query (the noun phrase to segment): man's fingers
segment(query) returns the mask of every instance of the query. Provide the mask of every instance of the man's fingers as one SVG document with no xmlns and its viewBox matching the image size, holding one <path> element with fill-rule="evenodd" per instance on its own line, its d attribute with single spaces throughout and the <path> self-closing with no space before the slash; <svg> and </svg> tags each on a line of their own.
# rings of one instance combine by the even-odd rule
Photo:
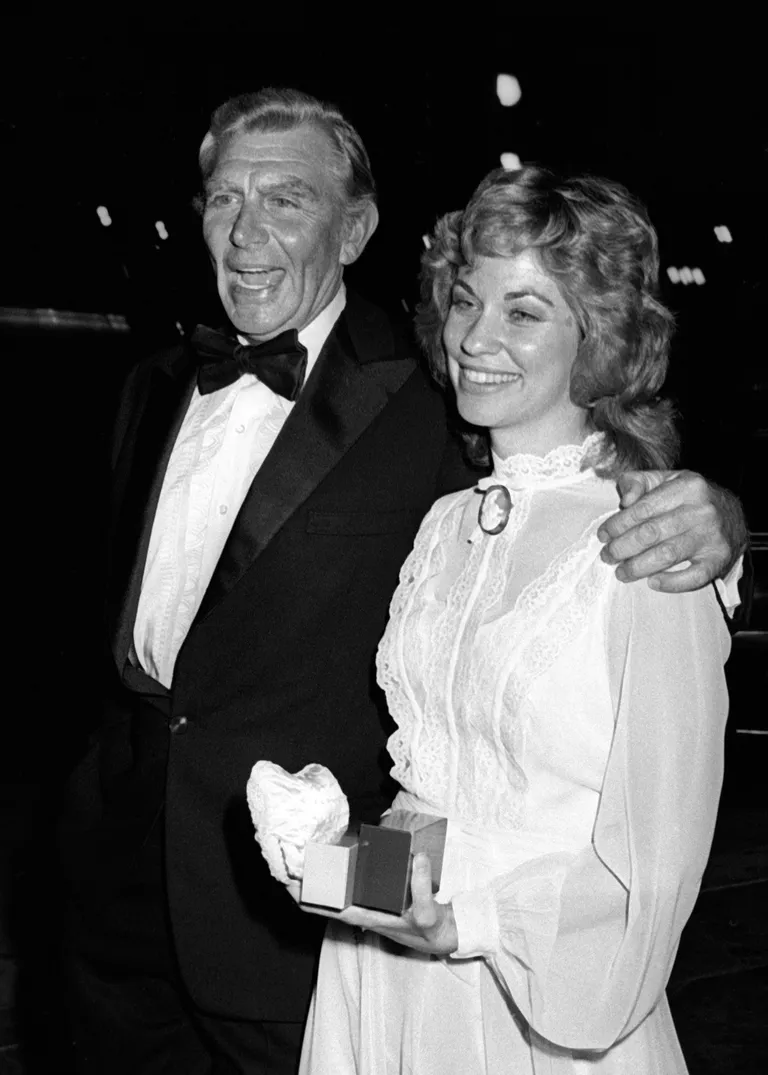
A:
<svg viewBox="0 0 768 1075">
<path fill-rule="evenodd" d="M 666 472 L 658 471 L 644 471 L 640 472 L 627 472 L 621 475 L 617 482 L 617 489 L 619 493 L 621 506 L 624 509 L 631 507 L 642 496 L 656 487 L 664 481 Z"/>
<path fill-rule="evenodd" d="M 648 470 L 644 471 L 629 471 L 619 476 L 617 483 L 617 489 L 619 493 L 622 508 L 627 508 L 631 506 L 641 497 L 663 486 L 676 477 L 678 472 L 659 470 Z"/>
<path fill-rule="evenodd" d="M 621 497 L 622 509 L 604 522 L 598 531 L 598 537 L 604 542 L 621 536 L 633 528 L 651 519 L 665 511 L 664 504 L 659 502 L 655 495 L 655 488 L 646 493 L 641 479 L 637 484 L 634 479 L 630 487 L 632 493 Z"/>
<path fill-rule="evenodd" d="M 675 542 L 675 549 L 679 554 L 678 560 L 667 562 L 661 560 L 655 570 L 659 570 L 681 560 L 694 551 L 694 542 L 689 543 L 695 522 L 694 511 L 679 510 L 665 513 L 638 523 L 623 533 L 611 539 L 602 551 L 601 556 L 606 563 L 617 563 L 653 550 L 671 542 Z"/>
<path fill-rule="evenodd" d="M 618 579 L 623 582 L 632 582 L 665 571 L 690 558 L 688 554 L 688 543 L 682 538 L 676 538 L 659 544 L 636 555 L 622 559 L 615 572 Z"/>
<path fill-rule="evenodd" d="M 700 589 L 707 585 L 711 579 L 711 573 L 704 564 L 694 564 L 682 570 L 657 574 L 648 579 L 649 588 L 663 592 L 673 594 Z"/>
<path fill-rule="evenodd" d="M 710 517 L 710 527 L 717 516 L 710 498 L 707 484 L 701 476 L 691 472 L 648 471 L 644 472 L 628 472 L 618 478 L 617 487 L 621 495 L 622 509 L 603 523 L 598 532 L 600 540 L 607 541 L 617 538 L 636 526 L 657 516 L 688 509 L 694 512 L 714 512 Z"/>
</svg>

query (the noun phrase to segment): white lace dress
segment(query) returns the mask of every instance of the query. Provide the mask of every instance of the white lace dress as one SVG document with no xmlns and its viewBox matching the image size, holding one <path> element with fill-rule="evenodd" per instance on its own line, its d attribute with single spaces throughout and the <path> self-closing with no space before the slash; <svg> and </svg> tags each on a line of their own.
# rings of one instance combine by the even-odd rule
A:
<svg viewBox="0 0 768 1075">
<path fill-rule="evenodd" d="M 619 506 L 615 485 L 582 467 L 601 445 L 594 435 L 581 447 L 563 446 L 544 458 L 519 456 L 494 461 L 494 474 L 479 485 L 504 484 L 514 501 L 506 529 L 493 536 L 477 526 L 480 497 L 473 489 L 440 499 L 426 517 L 403 569 L 378 657 L 379 678 L 398 728 L 389 743 L 402 804 L 449 817 L 440 900 L 453 900 L 460 948 L 449 958 L 428 957 L 337 924 L 329 925 L 305 1037 L 301 1075 L 452 1075 L 587 1072 L 674 1075 L 686 1071 L 664 993 L 681 932 L 693 906 L 711 843 L 722 773 L 722 743 L 727 704 L 723 667 L 731 642 L 712 588 L 678 596 L 655 593 L 644 583 L 621 585 L 601 559 L 597 528 Z"/>
</svg>

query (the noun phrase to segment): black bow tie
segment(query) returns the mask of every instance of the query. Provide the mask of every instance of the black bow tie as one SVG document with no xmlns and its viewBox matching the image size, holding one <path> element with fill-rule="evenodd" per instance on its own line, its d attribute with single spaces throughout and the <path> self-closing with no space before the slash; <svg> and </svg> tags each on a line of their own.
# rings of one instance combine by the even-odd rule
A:
<svg viewBox="0 0 768 1075">
<path fill-rule="evenodd" d="M 306 372 L 307 360 L 307 349 L 298 342 L 297 330 L 288 330 L 260 345 L 242 345 L 236 339 L 198 324 L 189 341 L 200 358 L 197 381 L 200 394 L 207 394 L 229 385 L 246 373 L 253 373 L 269 388 L 291 401 L 295 401 L 303 384 Z"/>
</svg>

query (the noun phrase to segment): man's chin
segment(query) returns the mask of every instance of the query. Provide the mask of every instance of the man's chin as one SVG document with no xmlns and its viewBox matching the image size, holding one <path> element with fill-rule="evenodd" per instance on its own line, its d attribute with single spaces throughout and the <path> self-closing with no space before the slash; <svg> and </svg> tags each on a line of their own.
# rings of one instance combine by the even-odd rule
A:
<svg viewBox="0 0 768 1075">
<path fill-rule="evenodd" d="M 265 311 L 257 314 L 254 310 L 245 310 L 240 306 L 232 306 L 228 305 L 227 314 L 236 331 L 242 335 L 259 339 L 267 339 L 295 326 L 290 315 L 278 313 L 274 311 L 269 314 Z"/>
</svg>

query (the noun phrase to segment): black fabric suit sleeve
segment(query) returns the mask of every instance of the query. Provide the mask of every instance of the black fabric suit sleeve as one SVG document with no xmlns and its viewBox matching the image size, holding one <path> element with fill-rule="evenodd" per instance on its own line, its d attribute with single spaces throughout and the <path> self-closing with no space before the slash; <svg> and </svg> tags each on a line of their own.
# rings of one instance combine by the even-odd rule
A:
<svg viewBox="0 0 768 1075">
<path fill-rule="evenodd" d="M 749 545 L 744 552 L 743 572 L 738 584 L 740 603 L 731 617 L 724 606 L 717 585 L 712 584 L 727 625 L 732 636 L 742 631 L 749 630 L 751 620 L 754 596 L 755 583 L 754 564 Z"/>
</svg>

